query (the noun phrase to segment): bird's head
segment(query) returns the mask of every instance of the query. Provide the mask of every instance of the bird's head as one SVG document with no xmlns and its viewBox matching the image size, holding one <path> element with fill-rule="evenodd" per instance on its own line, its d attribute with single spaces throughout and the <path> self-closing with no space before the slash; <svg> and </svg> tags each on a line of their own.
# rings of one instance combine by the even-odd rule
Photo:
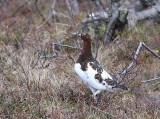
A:
<svg viewBox="0 0 160 119">
<path fill-rule="evenodd" d="M 87 33 L 84 32 L 80 34 L 78 36 L 79 38 L 80 36 L 83 41 L 87 41 L 90 40 L 90 35 Z"/>
</svg>

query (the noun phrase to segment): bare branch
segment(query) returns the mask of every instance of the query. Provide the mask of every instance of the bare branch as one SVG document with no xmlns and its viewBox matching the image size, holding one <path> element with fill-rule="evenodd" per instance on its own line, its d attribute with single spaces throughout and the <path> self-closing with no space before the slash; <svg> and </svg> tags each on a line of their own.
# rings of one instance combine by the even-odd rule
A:
<svg viewBox="0 0 160 119">
<path fill-rule="evenodd" d="M 157 54 L 152 50 L 144 43 L 142 43 L 145 48 L 149 51 L 155 56 L 160 59 L 160 56 Z"/>
<path fill-rule="evenodd" d="M 71 3 L 67 0 L 66 0 L 66 4 L 67 3 L 71 13 L 70 15 L 72 19 L 76 32 L 77 36 L 78 36 L 78 28 L 75 21 L 74 16 L 74 15 Z M 78 39 L 78 37 L 77 38 L 77 43 L 78 47 L 81 47 L 80 43 Z"/>
<path fill-rule="evenodd" d="M 52 43 L 52 50 L 53 54 L 51 55 L 47 55 L 45 54 L 44 56 L 40 56 L 40 58 L 38 64 L 38 68 L 46 68 L 50 65 L 48 64 L 45 66 L 43 66 L 44 62 L 45 64 L 46 58 L 52 58 L 56 57 L 55 45 L 62 47 L 68 47 L 69 48 L 81 50 L 83 48 L 77 47 L 66 45 L 64 45 L 60 43 Z M 40 63 L 41 59 L 43 59 L 44 57 L 45 59 L 42 64 L 42 67 Z"/>
<path fill-rule="evenodd" d="M 136 60 L 140 51 L 141 47 L 143 46 L 155 56 L 159 58 L 160 60 L 160 56 L 157 54 L 153 52 L 154 51 L 150 49 L 145 43 L 141 42 L 140 42 L 134 57 L 134 59 L 126 69 L 121 73 L 117 79 L 117 84 L 121 83 L 120 82 L 120 79 L 124 79 L 125 76 L 133 66 L 136 62 Z M 151 81 L 159 79 L 160 78 L 157 78 L 148 80 L 149 81 Z M 146 81 L 141 81 L 144 82 L 148 82 Z"/>
<path fill-rule="evenodd" d="M 154 86 L 158 84 L 160 84 L 160 81 L 156 82 L 155 84 L 151 84 Z"/>
<path fill-rule="evenodd" d="M 48 26 L 52 26 L 53 25 L 48 22 L 49 17 L 47 20 L 41 12 L 39 8 L 37 3 L 38 1 L 39 0 L 35 0 L 35 5 L 37 10 L 41 17 L 42 17 L 43 21 L 45 21 L 45 24 L 46 22 Z"/>
<path fill-rule="evenodd" d="M 143 83 L 154 81 L 160 79 L 160 77 L 156 78 L 147 80 L 140 81 Z"/>
<path fill-rule="evenodd" d="M 61 39 L 60 43 L 62 44 L 63 43 L 67 40 L 69 40 L 73 37 L 77 36 L 77 32 L 73 32 L 69 34 L 71 34 L 71 35 L 65 38 Z"/>
<path fill-rule="evenodd" d="M 57 19 L 61 18 L 56 14 L 55 9 L 55 7 L 57 0 L 53 0 L 51 6 L 49 13 L 49 22 L 52 23 L 52 16 L 57 18 Z"/>
</svg>

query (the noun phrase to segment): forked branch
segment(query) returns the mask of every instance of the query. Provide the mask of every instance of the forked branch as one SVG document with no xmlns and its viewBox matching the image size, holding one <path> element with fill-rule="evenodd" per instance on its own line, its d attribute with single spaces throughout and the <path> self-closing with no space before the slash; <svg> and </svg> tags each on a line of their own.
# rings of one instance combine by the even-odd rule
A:
<svg viewBox="0 0 160 119">
<path fill-rule="evenodd" d="M 46 58 L 53 58 L 57 56 L 56 53 L 55 46 L 66 47 L 74 49 L 78 49 L 81 50 L 81 48 L 79 47 L 77 47 L 66 45 L 59 43 L 52 43 L 52 50 L 53 54 L 52 55 L 48 55 L 40 56 L 38 63 L 38 68 L 47 68 L 49 64 L 48 64 L 45 66 L 43 66 L 44 62 L 45 64 Z M 41 66 L 41 63 L 40 63 L 43 58 L 45 58 L 45 59 L 42 64 Z"/>
<path fill-rule="evenodd" d="M 136 62 L 136 60 L 139 54 L 140 50 L 142 47 L 143 46 L 155 56 L 160 59 L 160 56 L 157 54 L 152 50 L 143 42 L 140 41 L 139 45 L 136 52 L 134 56 L 134 59 L 133 60 L 127 68 L 123 70 L 123 71 L 116 80 L 117 80 L 117 84 L 121 83 L 121 82 L 130 71 L 134 69 L 133 66 Z M 143 83 L 153 81 L 160 79 L 160 77 L 152 79 L 151 79 L 143 81 L 142 80 Z M 136 77 L 132 78 L 133 79 Z"/>
</svg>

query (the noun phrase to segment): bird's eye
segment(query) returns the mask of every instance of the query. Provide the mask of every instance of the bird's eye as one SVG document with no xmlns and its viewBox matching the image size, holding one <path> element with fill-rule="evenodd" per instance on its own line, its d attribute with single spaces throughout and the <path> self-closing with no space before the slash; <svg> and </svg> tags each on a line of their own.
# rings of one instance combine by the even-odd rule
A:
<svg viewBox="0 0 160 119">
<path fill-rule="evenodd" d="M 84 36 L 87 34 L 85 33 L 80 34 L 83 36 Z"/>
</svg>

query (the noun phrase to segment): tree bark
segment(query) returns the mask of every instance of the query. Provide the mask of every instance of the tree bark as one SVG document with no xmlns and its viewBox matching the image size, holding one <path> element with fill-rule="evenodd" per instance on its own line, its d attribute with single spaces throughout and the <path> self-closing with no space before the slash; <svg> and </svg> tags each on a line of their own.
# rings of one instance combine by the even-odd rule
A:
<svg viewBox="0 0 160 119">
<path fill-rule="evenodd" d="M 140 0 L 141 3 L 144 9 L 145 8 L 150 7 L 156 5 L 158 3 L 160 3 L 160 0 Z"/>
</svg>

